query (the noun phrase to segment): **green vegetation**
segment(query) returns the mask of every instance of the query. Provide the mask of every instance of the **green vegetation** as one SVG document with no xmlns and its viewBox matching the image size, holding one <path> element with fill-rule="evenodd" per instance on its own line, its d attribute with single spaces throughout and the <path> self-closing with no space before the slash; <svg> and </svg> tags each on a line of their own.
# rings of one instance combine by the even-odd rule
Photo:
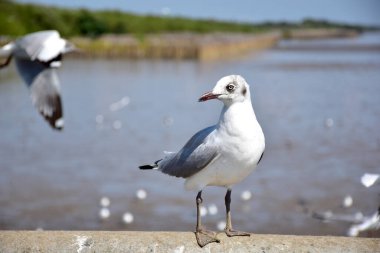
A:
<svg viewBox="0 0 380 253">
<path fill-rule="evenodd" d="M 250 24 L 245 24 L 207 20 L 195 20 L 178 17 L 142 16 L 124 12 L 108 10 L 106 11 L 91 11 L 84 9 L 68 9 L 49 6 L 30 4 L 22 4 L 7 0 L 0 0 L 0 34 L 5 35 L 17 36 L 40 30 L 53 29 L 59 30 L 63 36 L 96 36 L 107 33 L 120 34 L 128 33 L 137 34 L 187 31 L 199 33 L 203 33 L 215 31 L 242 32 L 258 32 L 264 29 L 263 27 Z"/>
<path fill-rule="evenodd" d="M 84 9 L 69 9 L 50 6 L 31 4 L 23 4 L 15 2 L 11 0 L 0 0 L 0 35 L 17 36 L 40 30 L 55 29 L 59 31 L 65 37 L 81 36 L 94 37 L 104 34 L 134 34 L 141 37 L 147 33 L 182 32 L 186 31 L 198 33 L 219 32 L 237 32 L 250 33 L 266 31 L 273 29 L 280 29 L 284 30 L 292 28 L 349 28 L 359 30 L 363 27 L 355 26 L 350 26 L 339 24 L 333 24 L 325 21 L 307 20 L 300 24 L 284 23 L 267 23 L 255 24 L 226 22 L 211 20 L 196 20 L 179 17 L 143 16 L 114 10 L 100 11 L 91 11 Z"/>
</svg>

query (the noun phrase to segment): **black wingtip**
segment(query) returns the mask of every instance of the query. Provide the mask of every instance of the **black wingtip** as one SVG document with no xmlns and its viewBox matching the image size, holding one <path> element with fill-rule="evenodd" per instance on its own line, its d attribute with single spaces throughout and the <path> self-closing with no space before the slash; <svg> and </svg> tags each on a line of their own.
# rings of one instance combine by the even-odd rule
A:
<svg viewBox="0 0 380 253">
<path fill-rule="evenodd" d="M 154 167 L 156 166 L 148 165 L 141 165 L 143 166 L 139 166 L 139 169 L 144 170 L 148 170 L 156 168 Z"/>
<path fill-rule="evenodd" d="M 62 131 L 64 127 L 64 120 L 63 115 L 62 104 L 61 99 L 59 95 L 55 95 L 50 101 L 49 108 L 50 106 L 53 110 L 52 114 L 47 115 L 44 111 L 43 109 L 39 109 L 40 114 L 44 117 L 51 127 L 53 129 L 57 131 Z"/>
<path fill-rule="evenodd" d="M 2 63 L 0 63 L 0 69 L 4 68 L 9 65 L 10 61 L 11 63 L 12 55 L 11 55 Z"/>
<path fill-rule="evenodd" d="M 52 129 L 56 130 L 57 131 L 62 131 L 64 128 L 64 123 L 62 122 L 64 122 L 62 118 L 58 119 L 59 120 L 49 117 L 45 117 L 45 118 L 48 122 Z"/>
<path fill-rule="evenodd" d="M 53 129 L 59 132 L 62 132 L 64 128 L 65 127 L 54 127 L 52 126 Z"/>
<path fill-rule="evenodd" d="M 155 161 L 154 165 L 145 165 L 139 166 L 139 169 L 143 170 L 147 170 L 156 169 L 158 168 L 158 163 L 163 159 L 158 159 L 160 160 Z"/>
</svg>

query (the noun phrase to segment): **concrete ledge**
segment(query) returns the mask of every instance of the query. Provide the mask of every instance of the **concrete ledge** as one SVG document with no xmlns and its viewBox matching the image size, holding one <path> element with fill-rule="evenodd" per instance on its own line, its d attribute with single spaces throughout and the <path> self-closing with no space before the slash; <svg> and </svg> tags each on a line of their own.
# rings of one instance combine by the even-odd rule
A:
<svg viewBox="0 0 380 253">
<path fill-rule="evenodd" d="M 0 252 L 76 252 L 80 253 L 91 252 L 169 252 L 177 253 L 190 252 L 258 252 L 262 253 L 279 252 L 331 252 L 335 253 L 340 252 L 367 252 L 369 253 L 380 252 L 380 239 L 368 238 L 358 238 L 319 236 L 263 235 L 254 234 L 249 237 L 240 237 L 228 238 L 222 232 L 218 236 L 222 242 L 218 244 L 214 243 L 201 248 L 197 245 L 194 234 L 190 232 L 144 232 L 122 231 L 112 232 L 100 231 L 0 231 Z"/>
</svg>

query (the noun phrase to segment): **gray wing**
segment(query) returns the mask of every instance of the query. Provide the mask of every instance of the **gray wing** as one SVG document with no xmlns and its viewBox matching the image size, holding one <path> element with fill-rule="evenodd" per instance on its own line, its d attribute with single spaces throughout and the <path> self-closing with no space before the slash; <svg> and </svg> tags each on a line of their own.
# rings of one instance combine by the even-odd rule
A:
<svg viewBox="0 0 380 253">
<path fill-rule="evenodd" d="M 63 129 L 63 113 L 60 92 L 59 81 L 55 69 L 49 67 L 45 64 L 41 62 L 17 58 L 15 60 L 18 71 L 30 89 L 31 96 L 33 104 L 43 117 L 48 121 L 52 128 L 59 130 Z"/>
<path fill-rule="evenodd" d="M 195 134 L 185 145 L 179 152 L 171 155 L 163 159 L 159 164 L 159 169 L 164 173 L 173 176 L 186 178 L 191 176 L 195 174 L 207 166 L 218 154 L 216 147 L 206 143 L 205 138 L 215 130 L 215 126 L 211 126 L 200 131 Z"/>
</svg>

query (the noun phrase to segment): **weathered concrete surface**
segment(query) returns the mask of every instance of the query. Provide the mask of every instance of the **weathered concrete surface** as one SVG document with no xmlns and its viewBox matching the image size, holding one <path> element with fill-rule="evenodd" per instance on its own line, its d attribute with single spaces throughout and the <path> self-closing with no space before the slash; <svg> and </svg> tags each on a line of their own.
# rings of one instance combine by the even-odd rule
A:
<svg viewBox="0 0 380 253">
<path fill-rule="evenodd" d="M 202 248 L 197 245 L 194 234 L 190 232 L 146 232 L 120 231 L 116 232 L 98 231 L 0 231 L 0 252 L 76 252 L 80 253 L 93 252 L 169 252 L 177 253 L 190 252 L 258 252 L 262 253 L 279 252 L 331 252 L 335 253 L 362 252 L 366 252 L 371 253 L 380 252 L 380 239 L 376 238 L 362 238 L 306 236 L 274 235 L 259 235 L 255 234 L 248 237 L 240 237 L 228 238 L 222 232 L 217 236 L 221 239 L 221 243 L 210 244 Z"/>
</svg>

